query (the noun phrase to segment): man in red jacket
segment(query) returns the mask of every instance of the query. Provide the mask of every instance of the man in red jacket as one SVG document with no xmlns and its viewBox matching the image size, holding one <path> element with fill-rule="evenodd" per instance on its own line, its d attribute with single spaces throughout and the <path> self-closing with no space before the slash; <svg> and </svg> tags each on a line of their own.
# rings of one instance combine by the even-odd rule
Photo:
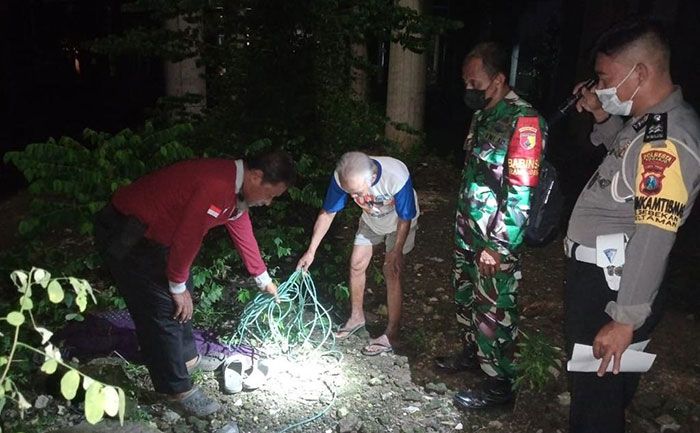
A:
<svg viewBox="0 0 700 433">
<path fill-rule="evenodd" d="M 248 208 L 254 206 L 269 205 L 273 199 L 284 193 L 295 177 L 294 163 L 287 153 L 273 152 L 262 156 L 246 160 L 205 159 L 182 161 L 149 174 L 116 191 L 110 203 L 98 215 L 95 229 L 98 247 L 124 298 L 135 324 L 139 342 L 156 391 L 167 395 L 174 404 L 188 414 L 199 416 L 209 415 L 220 408 L 219 404 L 192 385 L 189 373 L 200 359 L 193 341 L 191 323 L 192 311 L 190 267 L 201 246 L 204 237 L 211 228 L 222 225 L 226 228 L 248 271 L 260 289 L 276 297 L 277 288 L 268 274 L 252 229 Z"/>
</svg>

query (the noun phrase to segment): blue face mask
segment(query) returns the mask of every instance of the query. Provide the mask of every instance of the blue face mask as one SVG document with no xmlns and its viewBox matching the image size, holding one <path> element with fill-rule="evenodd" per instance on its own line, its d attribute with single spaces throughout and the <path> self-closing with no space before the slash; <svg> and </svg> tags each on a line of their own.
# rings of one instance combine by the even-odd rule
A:
<svg viewBox="0 0 700 433">
<path fill-rule="evenodd" d="M 612 115 L 617 115 L 628 116 L 631 112 L 634 97 L 640 89 L 639 85 L 628 101 L 621 102 L 617 94 L 617 89 L 630 77 L 636 66 L 636 64 L 617 86 L 608 88 L 595 90 L 595 92 L 602 105 L 603 110 Z"/>
</svg>

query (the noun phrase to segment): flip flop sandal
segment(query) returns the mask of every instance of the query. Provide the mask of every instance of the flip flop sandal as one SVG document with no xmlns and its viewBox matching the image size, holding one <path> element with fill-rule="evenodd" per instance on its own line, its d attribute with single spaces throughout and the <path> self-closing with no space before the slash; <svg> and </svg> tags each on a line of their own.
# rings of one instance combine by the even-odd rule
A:
<svg viewBox="0 0 700 433">
<path fill-rule="evenodd" d="M 393 348 L 386 337 L 383 337 L 388 341 L 380 341 L 381 337 L 374 340 L 371 340 L 369 344 L 361 349 L 361 353 L 366 356 L 376 356 L 382 353 L 389 353 L 393 352 Z"/>
<path fill-rule="evenodd" d="M 337 340 L 341 340 L 346 339 L 365 327 L 365 323 L 361 323 L 351 328 L 340 328 L 336 331 L 334 335 Z M 342 336 L 338 336 L 339 332 L 345 334 Z"/>
<path fill-rule="evenodd" d="M 264 384 L 271 372 L 271 366 L 269 360 L 264 360 L 264 359 L 257 362 L 253 365 L 251 370 L 247 377 L 244 377 L 243 382 L 243 388 L 247 391 L 254 390 L 258 388 Z"/>
<path fill-rule="evenodd" d="M 214 413 L 221 409 L 221 405 L 215 400 L 209 397 L 202 392 L 200 388 L 195 387 L 184 397 L 178 400 L 171 400 L 169 403 L 174 409 L 183 413 L 197 417 L 205 417 Z"/>
<path fill-rule="evenodd" d="M 234 359 L 225 361 L 222 367 L 223 371 L 222 390 L 223 394 L 232 394 L 240 392 L 243 387 L 243 377 L 245 369 L 243 361 Z"/>
<path fill-rule="evenodd" d="M 239 392 L 242 390 L 243 379 L 247 376 L 253 365 L 253 359 L 247 355 L 238 353 L 225 358 L 222 364 L 222 374 L 220 383 L 222 391 L 227 394 L 231 394 Z"/>
</svg>

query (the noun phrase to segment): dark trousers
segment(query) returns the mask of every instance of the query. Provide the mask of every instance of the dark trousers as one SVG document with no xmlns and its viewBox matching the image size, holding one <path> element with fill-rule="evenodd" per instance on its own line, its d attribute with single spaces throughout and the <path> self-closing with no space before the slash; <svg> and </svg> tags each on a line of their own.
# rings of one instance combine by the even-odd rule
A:
<svg viewBox="0 0 700 433">
<path fill-rule="evenodd" d="M 197 356 L 190 322 L 182 324 L 173 320 L 174 306 L 169 290 L 168 280 L 165 274 L 168 251 L 166 247 L 147 240 L 143 236 L 145 229 L 136 219 L 128 218 L 114 210 L 110 205 L 98 214 L 95 227 L 97 245 L 106 265 L 110 271 L 135 323 L 139 343 L 156 392 L 171 394 L 181 393 L 193 388 L 185 363 Z M 191 291 L 191 281 L 187 281 L 187 289 Z"/>
<path fill-rule="evenodd" d="M 573 373 L 568 373 L 571 397 L 570 416 L 570 433 L 621 433 L 625 431 L 625 410 L 631 401 L 637 388 L 641 374 L 637 373 L 606 374 L 599 378 L 596 373 Z M 568 356 L 570 359 L 575 343 L 591 345 L 599 330 L 613 319 L 603 311 L 608 302 L 616 300 L 617 292 L 609 289 L 602 269 L 594 265 L 569 259 L 565 288 L 565 332 Z M 652 313 L 640 328 L 634 332 L 633 343 L 649 339 L 651 332 L 661 317 L 660 311 L 663 303 L 664 294 L 659 292 L 652 307 Z"/>
</svg>

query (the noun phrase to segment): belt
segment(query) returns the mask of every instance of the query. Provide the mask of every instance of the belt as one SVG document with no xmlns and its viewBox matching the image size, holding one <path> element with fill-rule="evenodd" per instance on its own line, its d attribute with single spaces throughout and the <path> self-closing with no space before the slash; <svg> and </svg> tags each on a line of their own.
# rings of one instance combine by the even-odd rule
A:
<svg viewBox="0 0 700 433">
<path fill-rule="evenodd" d="M 568 238 L 564 238 L 564 251 L 566 256 L 570 258 L 583 262 L 591 264 L 597 264 L 597 258 L 596 249 L 582 245 Z"/>
</svg>

